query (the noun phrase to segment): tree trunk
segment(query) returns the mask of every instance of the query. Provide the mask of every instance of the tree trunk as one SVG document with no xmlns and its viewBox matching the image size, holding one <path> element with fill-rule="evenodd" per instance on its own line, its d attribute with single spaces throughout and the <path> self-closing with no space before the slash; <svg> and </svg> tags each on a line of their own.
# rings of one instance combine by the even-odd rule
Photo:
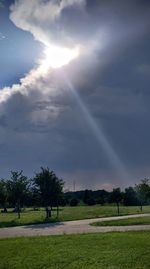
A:
<svg viewBox="0 0 150 269">
<path fill-rule="evenodd" d="M 6 206 L 4 206 L 4 213 L 8 213 Z"/>
<path fill-rule="evenodd" d="M 58 198 L 56 198 L 56 216 L 57 220 L 59 216 L 59 211 Z"/>
<path fill-rule="evenodd" d="M 48 211 L 46 206 L 45 210 L 46 214 L 46 219 L 48 219 Z"/>
<path fill-rule="evenodd" d="M 119 203 L 117 203 L 117 211 L 119 217 L 120 212 L 119 207 Z"/>
<path fill-rule="evenodd" d="M 142 209 L 142 204 L 141 202 L 140 209 L 142 213 L 143 207 Z"/>
<path fill-rule="evenodd" d="M 57 220 L 59 216 L 59 207 L 57 202 Z"/>
<path fill-rule="evenodd" d="M 50 218 L 51 216 L 51 208 L 50 207 L 46 207 L 46 219 Z"/>
<path fill-rule="evenodd" d="M 18 219 L 20 219 L 20 204 L 18 204 L 17 207 Z"/>
</svg>

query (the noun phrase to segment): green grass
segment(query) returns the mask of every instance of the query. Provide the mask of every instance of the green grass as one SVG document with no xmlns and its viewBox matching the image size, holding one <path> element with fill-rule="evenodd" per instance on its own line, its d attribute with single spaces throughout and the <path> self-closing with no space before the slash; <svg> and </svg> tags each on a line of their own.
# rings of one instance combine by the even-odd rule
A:
<svg viewBox="0 0 150 269">
<path fill-rule="evenodd" d="M 95 218 L 102 217 L 113 216 L 117 215 L 117 210 L 116 206 L 103 206 L 98 205 L 94 206 L 87 206 L 67 207 L 61 208 L 59 215 L 59 220 L 62 221 L 76 220 L 85 219 Z M 21 217 L 19 220 L 16 213 L 12 213 L 10 212 L 6 214 L 0 213 L 0 228 L 4 227 L 8 227 L 15 226 L 31 224 L 40 223 L 46 222 L 45 217 L 45 213 L 44 209 L 42 209 L 38 211 L 34 211 L 31 209 L 26 209 L 22 214 L 21 212 Z M 121 215 L 134 214 L 140 213 L 140 208 L 138 207 L 127 207 L 121 206 L 120 209 L 120 213 Z M 144 206 L 143 209 L 143 213 L 150 212 L 150 206 Z M 52 217 L 50 221 L 56 221 L 56 211 L 52 211 Z"/>
<path fill-rule="evenodd" d="M 39 211 L 35 211 L 31 209 L 26 209 L 22 214 L 21 212 L 21 217 L 19 220 L 17 213 L 13 213 L 9 211 L 9 213 L 1 213 L 0 216 L 0 228 L 9 227 L 25 225 L 32 224 L 41 223 L 52 222 L 56 221 L 56 212 L 53 212 L 52 217 L 50 221 L 45 218 L 46 214 L 44 209 L 40 209 Z"/>
<path fill-rule="evenodd" d="M 137 225 L 143 225 L 150 224 L 150 216 L 146 216 L 144 217 L 130 218 L 128 219 L 114 220 L 98 222 L 93 223 L 90 225 L 97 226 L 122 226 Z"/>
<path fill-rule="evenodd" d="M 150 232 L 143 232 L 110 233 L 100 234 L 65 235 L 61 236 L 37 237 L 25 238 L 3 239 L 0 240 L 0 269 L 26 269 L 30 268 L 35 269 L 150 269 L 150 257 L 149 253 L 150 247 Z"/>
<path fill-rule="evenodd" d="M 117 214 L 117 210 L 116 206 L 104 206 L 96 205 L 94 206 L 85 206 L 69 207 L 65 207 L 60 213 L 60 219 L 65 221 L 72 220 L 88 219 L 101 217 L 116 216 Z M 130 207 L 120 206 L 120 215 L 136 214 L 141 213 L 140 208 L 141 207 L 133 206 Z M 144 206 L 143 209 L 143 213 L 150 213 L 150 206 Z"/>
</svg>

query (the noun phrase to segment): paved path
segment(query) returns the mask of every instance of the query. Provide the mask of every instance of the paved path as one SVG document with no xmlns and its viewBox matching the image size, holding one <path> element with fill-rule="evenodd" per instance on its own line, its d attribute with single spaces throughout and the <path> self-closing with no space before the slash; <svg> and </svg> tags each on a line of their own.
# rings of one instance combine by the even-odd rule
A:
<svg viewBox="0 0 150 269">
<path fill-rule="evenodd" d="M 150 230 L 150 225 L 139 225 L 125 226 L 99 227 L 91 226 L 90 224 L 97 221 L 111 220 L 124 219 L 128 218 L 137 217 L 150 216 L 150 214 L 139 214 L 137 215 L 133 215 L 114 217 L 101 218 L 89 219 L 73 221 L 62 222 L 54 223 L 40 224 L 21 226 L 17 227 L 3 228 L 0 229 L 0 238 L 4 238 L 22 236 L 33 236 L 54 235 L 69 234 L 80 233 L 90 233 L 118 231 L 124 231 L 122 232 L 129 231 Z"/>
</svg>

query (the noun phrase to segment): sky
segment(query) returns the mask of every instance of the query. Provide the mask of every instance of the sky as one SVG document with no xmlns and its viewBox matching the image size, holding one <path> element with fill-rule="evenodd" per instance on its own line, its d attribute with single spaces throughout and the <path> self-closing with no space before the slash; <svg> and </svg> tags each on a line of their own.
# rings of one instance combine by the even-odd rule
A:
<svg viewBox="0 0 150 269">
<path fill-rule="evenodd" d="M 74 190 L 74 181 L 76 190 L 88 188 L 93 190 L 103 188 L 110 190 L 115 187 L 122 187 L 133 186 L 143 178 L 150 176 L 150 126 L 149 122 L 150 114 L 150 94 L 149 90 L 150 76 L 150 2 L 146 0 L 54 0 L 0 0 L 0 178 L 7 178 L 12 170 L 23 170 L 25 175 L 31 177 L 39 170 L 41 166 L 48 167 L 66 182 L 65 189 Z"/>
</svg>

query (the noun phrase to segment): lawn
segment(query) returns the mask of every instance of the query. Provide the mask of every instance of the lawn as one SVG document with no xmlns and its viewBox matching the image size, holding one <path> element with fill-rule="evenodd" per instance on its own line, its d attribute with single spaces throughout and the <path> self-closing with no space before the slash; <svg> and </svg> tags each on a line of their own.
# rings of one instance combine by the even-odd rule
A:
<svg viewBox="0 0 150 269">
<path fill-rule="evenodd" d="M 149 253 L 150 247 L 150 232 L 143 232 L 110 233 L 102 234 L 93 234 L 71 235 L 40 237 L 6 239 L 0 239 L 0 269 L 26 269 L 30 268 L 35 269 L 132 269 L 150 269 L 150 257 Z"/>
<path fill-rule="evenodd" d="M 116 220 L 104 221 L 96 222 L 91 224 L 91 225 L 96 226 L 122 226 L 137 225 L 143 225 L 150 224 L 150 216 L 147 216 L 143 217 L 132 218 L 126 219 Z"/>
<path fill-rule="evenodd" d="M 83 219 L 87 219 L 101 217 L 113 216 L 117 215 L 117 210 L 116 206 L 103 206 L 97 205 L 95 206 L 85 206 L 69 207 L 67 206 L 60 209 L 59 216 L 59 220 L 62 221 L 76 220 Z M 30 208 L 31 209 L 26 209 L 22 214 L 21 212 L 21 217 L 19 220 L 16 213 L 10 213 L 11 209 L 7 214 L 0 213 L 0 227 L 6 227 L 31 224 L 40 223 L 46 222 L 45 221 L 45 212 L 42 208 L 38 211 L 34 211 Z M 123 215 L 132 214 L 136 214 L 141 212 L 139 207 L 127 207 L 121 206 L 120 209 L 120 214 Z M 145 213 L 150 212 L 150 206 L 144 206 L 143 209 L 143 213 Z M 56 211 L 52 211 L 52 217 L 50 221 L 56 221 Z"/>
</svg>

